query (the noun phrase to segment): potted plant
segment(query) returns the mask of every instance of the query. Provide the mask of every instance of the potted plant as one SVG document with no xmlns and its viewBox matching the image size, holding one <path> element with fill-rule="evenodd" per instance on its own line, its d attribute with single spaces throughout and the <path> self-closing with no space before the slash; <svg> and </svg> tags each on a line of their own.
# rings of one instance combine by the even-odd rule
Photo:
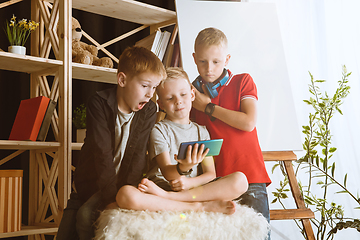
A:
<svg viewBox="0 0 360 240">
<path fill-rule="evenodd" d="M 39 25 L 40 24 L 33 21 L 22 19 L 23 20 L 17 22 L 15 17 L 14 14 L 10 21 L 11 22 L 7 21 L 6 22 L 5 32 L 9 41 L 10 46 L 8 47 L 8 51 L 14 53 L 25 55 L 26 53 L 26 49 L 24 46 L 31 32 L 35 31 Z"/>
<path fill-rule="evenodd" d="M 296 175 L 299 178 L 298 172 L 306 171 L 305 179 L 299 179 L 299 185 L 306 207 L 312 209 L 315 214 L 315 218 L 311 220 L 317 240 L 323 240 L 334 239 L 334 235 L 340 230 L 348 228 L 353 228 L 360 232 L 360 219 L 349 217 L 345 217 L 344 210 L 344 206 L 336 203 L 330 197 L 330 188 L 337 187 L 337 194 L 346 194 L 351 199 L 355 201 L 358 205 L 355 209 L 360 209 L 360 197 L 351 192 L 347 187 L 347 173 L 342 181 L 335 177 L 335 163 L 332 159 L 334 153 L 337 149 L 331 145 L 332 136 L 330 126 L 330 121 L 336 112 L 342 114 L 340 107 L 343 103 L 343 101 L 349 93 L 350 87 L 348 84 L 348 78 L 352 72 L 348 73 L 344 65 L 343 70 L 342 79 L 338 81 L 338 87 L 333 96 L 329 96 L 327 92 L 321 93 L 319 85 L 326 80 L 315 80 L 310 72 L 311 82 L 309 85 L 309 91 L 312 96 L 309 100 L 304 100 L 304 102 L 313 107 L 314 112 L 309 114 L 309 125 L 303 127 L 303 132 L 305 135 L 305 140 L 303 144 L 303 148 L 306 152 L 305 156 L 301 158 L 295 163 Z M 288 181 L 284 172 L 282 171 L 285 177 L 284 181 L 280 181 L 280 187 L 273 192 L 274 198 L 273 203 L 278 202 L 285 208 L 285 206 L 282 201 L 287 198 L 288 186 Z M 306 239 L 305 230 L 298 220 L 294 220 L 296 224 Z M 277 167 L 283 168 L 279 163 L 273 166 L 273 170 Z M 316 190 L 317 196 L 313 190 Z M 320 187 L 316 189 L 316 185 Z"/>
<path fill-rule="evenodd" d="M 86 133 L 86 108 L 84 104 L 79 105 L 81 106 L 76 107 L 74 111 L 73 122 L 74 125 L 77 130 L 77 135 L 76 133 L 78 143 L 83 143 Z"/>
</svg>

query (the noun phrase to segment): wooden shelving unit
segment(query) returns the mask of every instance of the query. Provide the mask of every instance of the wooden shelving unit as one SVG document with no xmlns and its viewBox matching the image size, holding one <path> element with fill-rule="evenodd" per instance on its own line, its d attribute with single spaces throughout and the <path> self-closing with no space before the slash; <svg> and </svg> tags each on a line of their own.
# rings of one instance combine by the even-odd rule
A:
<svg viewBox="0 0 360 240">
<path fill-rule="evenodd" d="M 58 102 L 58 109 L 53 116 L 51 127 L 57 142 L 40 142 L 0 140 L 0 150 L 11 150 L 15 152 L 0 160 L 0 165 L 12 159 L 25 151 L 29 151 L 29 213 L 28 226 L 22 226 L 21 231 L 6 233 L 0 233 L 0 238 L 6 238 L 22 236 L 26 236 L 30 239 L 44 239 L 44 235 L 56 235 L 58 225 L 71 190 L 71 150 L 80 150 L 82 143 L 71 143 L 72 95 L 72 79 L 116 84 L 116 69 L 79 64 L 71 62 L 71 13 L 73 8 L 97 14 L 140 24 L 141 26 L 104 44 L 99 44 L 93 39 L 88 39 L 101 50 L 108 54 L 106 47 L 131 35 L 146 28 L 150 29 L 149 33 L 159 28 L 168 26 L 176 23 L 176 12 L 135 1 L 127 0 L 31 0 L 31 19 L 41 23 L 41 29 L 31 36 L 31 55 L 24 56 L 0 51 L 0 70 L 6 70 L 26 73 L 30 74 L 30 97 L 35 97 L 41 95 L 48 97 Z M 21 0 L 10 0 L 1 4 L 0 8 L 8 6 Z M 51 49 L 57 59 L 49 59 Z M 56 26 L 59 27 L 60 37 L 57 36 Z M 47 77 L 52 76 L 50 83 Z"/>
</svg>

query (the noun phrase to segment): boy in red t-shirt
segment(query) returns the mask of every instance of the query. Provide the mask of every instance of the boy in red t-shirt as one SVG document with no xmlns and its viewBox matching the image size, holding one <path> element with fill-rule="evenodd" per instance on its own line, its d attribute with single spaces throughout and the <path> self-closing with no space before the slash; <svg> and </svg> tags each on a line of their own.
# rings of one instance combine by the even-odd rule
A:
<svg viewBox="0 0 360 240">
<path fill-rule="evenodd" d="M 266 187 L 271 181 L 267 173 L 258 140 L 256 128 L 257 108 L 257 93 L 256 86 L 252 78 L 249 74 L 242 74 L 234 75 L 228 70 L 224 69 L 227 65 L 231 57 L 228 53 L 227 39 L 224 33 L 218 29 L 214 28 L 207 28 L 199 32 L 195 41 L 193 57 L 200 76 L 192 83 L 196 89 L 195 94 L 196 97 L 193 103 L 192 119 L 199 124 L 206 126 L 212 139 L 220 138 L 224 139 L 223 146 L 219 156 L 215 157 L 216 171 L 218 177 L 225 176 L 239 170 L 244 173 L 248 179 L 249 185 L 248 191 L 238 198 L 238 203 L 248 205 L 264 215 L 269 222 L 269 208 Z"/>
</svg>

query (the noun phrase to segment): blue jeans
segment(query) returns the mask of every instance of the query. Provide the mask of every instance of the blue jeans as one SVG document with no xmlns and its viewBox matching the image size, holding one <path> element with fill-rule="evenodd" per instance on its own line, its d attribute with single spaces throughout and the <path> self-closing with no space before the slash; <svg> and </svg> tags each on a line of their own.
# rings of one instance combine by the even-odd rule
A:
<svg viewBox="0 0 360 240">
<path fill-rule="evenodd" d="M 247 191 L 239 197 L 234 200 L 236 202 L 243 205 L 246 205 L 252 208 L 256 211 L 260 213 L 266 218 L 269 223 L 270 219 L 269 206 L 267 192 L 265 183 L 250 183 Z M 267 237 L 267 240 L 270 240 L 270 230 Z"/>
<path fill-rule="evenodd" d="M 83 205 L 78 197 L 77 193 L 73 192 L 70 196 L 70 199 L 68 200 L 67 207 L 64 211 L 62 219 L 60 223 L 57 235 L 57 240 L 91 240 L 94 236 L 94 224 L 96 220 L 99 215 L 99 208 L 101 204 L 101 193 L 99 192 L 95 193 L 92 197 L 90 197 Z"/>
</svg>

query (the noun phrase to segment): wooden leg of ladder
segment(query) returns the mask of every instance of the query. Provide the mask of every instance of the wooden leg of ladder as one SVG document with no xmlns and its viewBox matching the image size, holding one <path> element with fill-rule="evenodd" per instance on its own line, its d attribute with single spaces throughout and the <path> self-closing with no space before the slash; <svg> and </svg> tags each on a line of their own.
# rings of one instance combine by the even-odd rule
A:
<svg viewBox="0 0 360 240">
<path fill-rule="evenodd" d="M 287 173 L 290 186 L 293 196 L 297 206 L 297 208 L 302 209 L 306 209 L 305 205 L 304 200 L 301 194 L 297 181 L 291 161 L 283 161 L 285 166 L 285 169 Z M 315 240 L 315 238 L 311 224 L 310 220 L 308 219 L 301 219 L 305 232 L 306 236 L 308 240 Z"/>
</svg>

